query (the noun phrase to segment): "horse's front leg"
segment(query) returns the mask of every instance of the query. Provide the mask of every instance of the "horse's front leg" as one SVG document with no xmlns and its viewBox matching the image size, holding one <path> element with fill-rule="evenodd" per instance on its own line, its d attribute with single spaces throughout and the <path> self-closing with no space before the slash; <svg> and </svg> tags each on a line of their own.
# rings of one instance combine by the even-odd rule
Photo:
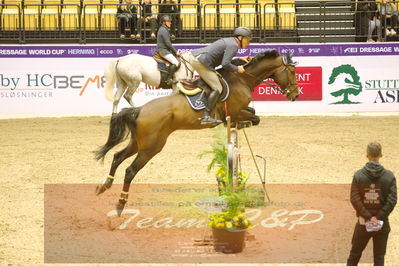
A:
<svg viewBox="0 0 399 266">
<path fill-rule="evenodd" d="M 255 111 L 253 108 L 249 107 L 245 108 L 247 109 L 242 109 L 239 113 L 237 117 L 238 126 L 239 130 L 241 128 L 248 127 L 245 122 L 251 122 L 252 125 L 258 125 L 260 122 L 260 117 L 256 115 L 255 116 Z M 241 122 L 243 123 L 240 123 Z"/>
<path fill-rule="evenodd" d="M 245 110 L 246 110 L 255 115 L 255 109 L 251 107 L 247 106 Z"/>
</svg>

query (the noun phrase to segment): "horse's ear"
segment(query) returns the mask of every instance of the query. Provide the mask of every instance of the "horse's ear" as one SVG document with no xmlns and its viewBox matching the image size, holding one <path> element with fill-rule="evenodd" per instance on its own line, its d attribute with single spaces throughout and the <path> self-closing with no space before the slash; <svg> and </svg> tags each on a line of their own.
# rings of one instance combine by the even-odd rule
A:
<svg viewBox="0 0 399 266">
<path fill-rule="evenodd" d="M 286 64 L 289 65 L 296 65 L 297 63 L 298 62 L 294 62 L 292 59 L 292 52 L 290 51 L 288 51 L 285 57 L 286 61 Z"/>
<path fill-rule="evenodd" d="M 292 58 L 292 52 L 290 51 L 288 51 L 286 55 L 287 64 L 292 64 L 293 63 Z"/>
</svg>

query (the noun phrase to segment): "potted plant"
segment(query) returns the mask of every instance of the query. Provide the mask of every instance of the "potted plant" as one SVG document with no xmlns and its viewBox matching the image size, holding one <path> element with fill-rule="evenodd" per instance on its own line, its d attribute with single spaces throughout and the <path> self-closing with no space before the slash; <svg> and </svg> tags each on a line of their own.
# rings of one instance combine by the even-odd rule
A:
<svg viewBox="0 0 399 266">
<path fill-rule="evenodd" d="M 225 142 L 220 134 L 215 134 L 215 140 L 212 146 L 212 150 L 204 152 L 200 155 L 201 157 L 206 154 L 212 154 L 213 156 L 211 162 L 208 166 L 208 172 L 216 166 L 216 178 L 218 183 L 219 195 L 220 199 L 224 201 L 226 207 L 219 212 L 211 213 L 209 214 L 207 224 L 212 230 L 214 246 L 214 250 L 226 253 L 234 253 L 241 252 L 245 246 L 245 236 L 246 232 L 251 226 L 249 219 L 244 214 L 245 205 L 248 200 L 248 195 L 245 189 L 245 184 L 249 178 L 242 172 L 238 172 L 236 177 L 236 184 L 233 184 L 233 177 L 228 175 L 227 162 L 227 148 Z"/>
<path fill-rule="evenodd" d="M 251 226 L 250 220 L 244 214 L 245 200 L 242 199 L 245 197 L 245 191 L 230 191 L 227 189 L 222 192 L 221 198 L 226 201 L 226 209 L 218 213 L 210 213 L 208 219 L 207 223 L 210 228 L 212 228 L 213 241 L 215 250 L 226 253 L 234 253 L 241 252 L 245 246 L 245 236 L 246 232 Z"/>
</svg>

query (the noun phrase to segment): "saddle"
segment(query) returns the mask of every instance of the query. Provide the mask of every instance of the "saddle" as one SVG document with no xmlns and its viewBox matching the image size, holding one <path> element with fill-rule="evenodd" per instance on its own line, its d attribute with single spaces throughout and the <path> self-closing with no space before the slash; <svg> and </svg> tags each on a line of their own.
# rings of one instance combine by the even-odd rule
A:
<svg viewBox="0 0 399 266">
<path fill-rule="evenodd" d="M 158 70 L 160 71 L 161 75 L 161 79 L 159 87 L 165 89 L 171 89 L 172 87 L 166 83 L 169 71 L 169 68 L 171 64 L 170 62 L 163 58 L 161 54 L 157 51 L 153 54 L 153 58 L 157 63 Z M 179 69 L 181 64 L 179 58 L 176 59 L 179 61 Z"/>
<path fill-rule="evenodd" d="M 183 87 L 179 86 L 180 91 L 184 94 L 189 95 L 193 95 L 202 92 L 203 90 L 207 96 L 211 91 L 211 89 L 208 85 L 202 78 L 198 77 L 197 78 L 189 79 L 181 79 L 180 82 L 182 86 Z M 221 75 L 218 75 L 219 81 L 221 84 L 223 89 L 219 99 L 222 99 L 227 98 L 226 95 L 229 91 L 229 87 L 227 83 Z"/>
<path fill-rule="evenodd" d="M 158 69 L 161 71 L 168 71 L 168 67 L 171 65 L 170 62 L 163 58 L 161 54 L 157 51 L 153 54 L 153 57 L 155 61 L 156 61 L 158 65 Z"/>
<path fill-rule="evenodd" d="M 195 110 L 201 110 L 205 108 L 207 101 L 207 97 L 211 91 L 211 89 L 205 81 L 199 77 L 192 79 L 182 79 L 177 83 L 177 87 L 181 93 L 185 95 L 191 107 Z M 224 79 L 221 75 L 218 75 L 219 81 L 222 85 L 223 89 L 218 101 L 222 102 L 226 101 L 229 95 L 230 91 L 228 83 Z"/>
</svg>

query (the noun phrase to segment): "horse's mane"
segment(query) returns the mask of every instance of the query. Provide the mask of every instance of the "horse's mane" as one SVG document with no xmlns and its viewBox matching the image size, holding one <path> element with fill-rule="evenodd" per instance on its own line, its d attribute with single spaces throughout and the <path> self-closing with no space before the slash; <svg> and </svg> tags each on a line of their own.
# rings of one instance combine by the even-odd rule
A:
<svg viewBox="0 0 399 266">
<path fill-rule="evenodd" d="M 277 50 L 271 49 L 270 50 L 266 50 L 263 52 L 258 54 L 254 57 L 252 59 L 248 64 L 249 65 L 256 64 L 260 62 L 262 60 L 266 58 L 275 58 L 279 56 L 281 56 L 280 55 Z M 231 61 L 232 64 L 237 66 L 246 64 L 247 63 L 239 58 L 236 58 Z M 224 74 L 227 72 L 222 68 L 217 70 L 219 71 L 218 72 L 223 75 Z"/>
<path fill-rule="evenodd" d="M 281 56 L 280 55 L 277 50 L 273 50 L 275 49 L 271 50 L 267 50 L 263 52 L 258 54 L 253 58 L 252 59 L 248 65 L 256 64 L 260 61 L 266 58 L 275 58 L 279 56 Z"/>
<path fill-rule="evenodd" d="M 249 64 L 257 64 L 257 63 L 265 58 L 275 58 L 281 55 L 276 51 L 278 50 L 267 50 L 263 52 L 259 54 L 258 54 L 254 57 L 252 59 Z M 246 64 L 247 63 L 239 58 L 236 58 L 231 61 L 232 64 L 237 66 Z"/>
</svg>

